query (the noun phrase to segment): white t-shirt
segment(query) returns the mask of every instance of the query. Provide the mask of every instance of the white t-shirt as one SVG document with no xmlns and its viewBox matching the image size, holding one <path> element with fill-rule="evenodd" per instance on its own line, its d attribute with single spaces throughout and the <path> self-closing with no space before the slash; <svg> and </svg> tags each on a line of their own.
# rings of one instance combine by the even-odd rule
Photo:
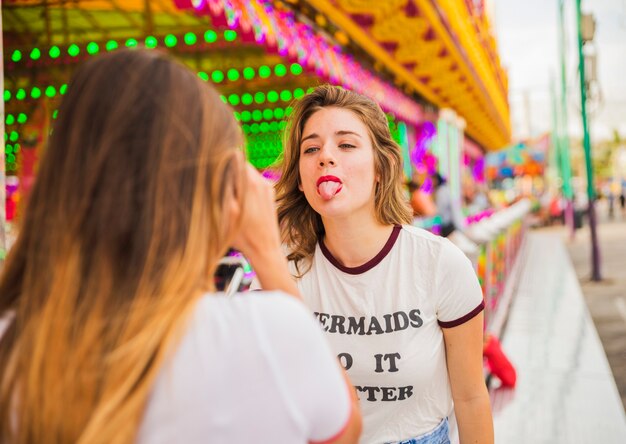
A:
<svg viewBox="0 0 626 444">
<path fill-rule="evenodd" d="M 147 404 L 137 441 L 142 444 L 173 443 L 245 443 L 249 442 L 298 443 L 327 440 L 343 432 L 350 416 L 350 395 L 336 360 L 315 320 L 302 304 L 283 294 L 257 292 L 228 298 L 217 295 L 208 295 L 200 300 L 181 341 L 161 370 Z"/>
<path fill-rule="evenodd" d="M 448 240 L 411 226 L 397 226 L 385 246 L 377 256 L 363 266 L 352 268 L 343 267 L 323 245 L 317 244 L 310 269 L 297 283 L 306 303 L 321 323 L 334 351 L 339 357 L 359 395 L 364 428 L 361 443 L 380 443 L 409 439 L 432 431 L 444 418 L 453 415 L 453 404 L 448 376 L 442 327 L 455 327 L 474 317 L 484 308 L 482 293 L 470 261 Z"/>
</svg>

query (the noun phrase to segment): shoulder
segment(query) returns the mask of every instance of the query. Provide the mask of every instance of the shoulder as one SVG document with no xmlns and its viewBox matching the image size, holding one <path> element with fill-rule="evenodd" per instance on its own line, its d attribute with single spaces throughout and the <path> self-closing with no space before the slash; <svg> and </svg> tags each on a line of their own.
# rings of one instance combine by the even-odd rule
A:
<svg viewBox="0 0 626 444">
<path fill-rule="evenodd" d="M 422 250 L 426 249 L 435 254 L 430 258 L 435 258 L 440 265 L 468 261 L 470 261 L 463 252 L 447 238 L 436 235 L 424 229 L 409 225 L 402 225 L 403 241 L 413 243 Z"/>
<path fill-rule="evenodd" d="M 407 238 L 424 242 L 436 244 L 440 244 L 443 238 L 432 233 L 422 228 L 410 225 L 402 225 L 402 233 L 405 233 Z"/>
<path fill-rule="evenodd" d="M 250 347 L 267 356 L 278 356 L 294 352 L 293 345 L 305 343 L 311 344 L 318 340 L 317 336 L 321 336 L 321 330 L 312 313 L 306 309 L 303 303 L 291 296 L 278 292 L 252 291 L 228 297 L 219 294 L 206 295 L 199 300 L 186 326 L 186 337 L 208 348 L 226 353 L 251 353 Z"/>
<path fill-rule="evenodd" d="M 422 250 L 427 250 L 433 252 L 437 252 L 442 248 L 445 243 L 446 239 L 440 236 L 434 234 L 422 228 L 409 225 L 402 225 L 400 240 L 403 243 L 409 243 Z"/>
<path fill-rule="evenodd" d="M 255 315 L 282 316 L 285 314 L 299 316 L 307 313 L 301 302 L 297 301 L 294 297 L 278 291 L 255 291 L 251 292 L 239 293 L 229 298 L 222 293 L 211 294 L 207 294 L 199 300 L 195 310 L 195 316 L 203 318 L 217 316 L 231 316 L 250 317 Z"/>
</svg>

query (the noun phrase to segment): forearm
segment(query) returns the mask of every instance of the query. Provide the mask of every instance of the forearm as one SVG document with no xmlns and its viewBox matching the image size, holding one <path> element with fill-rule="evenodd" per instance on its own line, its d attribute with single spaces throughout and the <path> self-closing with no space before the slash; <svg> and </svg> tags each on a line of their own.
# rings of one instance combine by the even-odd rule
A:
<svg viewBox="0 0 626 444">
<path fill-rule="evenodd" d="M 455 400 L 455 414 L 458 425 L 460 444 L 494 444 L 494 439 L 493 424 L 489 397 L 486 390 L 483 394 L 467 400 Z"/>
<path fill-rule="evenodd" d="M 295 282 L 289 271 L 287 261 L 282 252 L 280 249 L 274 251 L 266 251 L 257 255 L 250 255 L 248 258 L 257 275 L 258 280 L 262 289 L 267 291 L 271 291 L 275 290 L 282 291 L 299 299 L 301 298 Z"/>
</svg>

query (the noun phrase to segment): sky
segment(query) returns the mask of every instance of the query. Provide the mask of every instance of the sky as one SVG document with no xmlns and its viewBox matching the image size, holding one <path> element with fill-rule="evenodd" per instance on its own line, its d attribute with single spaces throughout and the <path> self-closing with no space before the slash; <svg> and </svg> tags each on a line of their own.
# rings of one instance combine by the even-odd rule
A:
<svg viewBox="0 0 626 444">
<path fill-rule="evenodd" d="M 509 100 L 511 108 L 511 120 L 514 140 L 529 136 L 537 136 L 552 129 L 551 77 L 560 82 L 560 67 L 558 49 L 558 0 L 492 0 L 492 14 L 501 61 L 509 75 Z M 626 139 L 626 0 L 582 0 L 582 12 L 592 13 L 596 20 L 596 30 L 593 43 L 597 54 L 598 93 L 589 105 L 591 136 L 592 142 L 612 139 L 614 130 L 618 131 L 622 139 Z M 571 137 L 582 137 L 582 121 L 580 115 L 580 92 L 578 74 L 578 53 L 575 14 L 575 0 L 565 0 L 566 34 L 566 70 L 568 94 L 568 131 Z"/>
</svg>

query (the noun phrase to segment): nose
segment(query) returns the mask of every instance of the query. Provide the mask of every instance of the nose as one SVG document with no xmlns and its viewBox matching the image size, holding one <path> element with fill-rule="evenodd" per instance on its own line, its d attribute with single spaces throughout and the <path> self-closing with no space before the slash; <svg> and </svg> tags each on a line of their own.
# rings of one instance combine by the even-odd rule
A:
<svg viewBox="0 0 626 444">
<path fill-rule="evenodd" d="M 330 149 L 326 148 L 321 150 L 319 158 L 319 166 L 321 167 L 330 166 L 334 166 L 336 165 L 336 161 Z"/>
</svg>

